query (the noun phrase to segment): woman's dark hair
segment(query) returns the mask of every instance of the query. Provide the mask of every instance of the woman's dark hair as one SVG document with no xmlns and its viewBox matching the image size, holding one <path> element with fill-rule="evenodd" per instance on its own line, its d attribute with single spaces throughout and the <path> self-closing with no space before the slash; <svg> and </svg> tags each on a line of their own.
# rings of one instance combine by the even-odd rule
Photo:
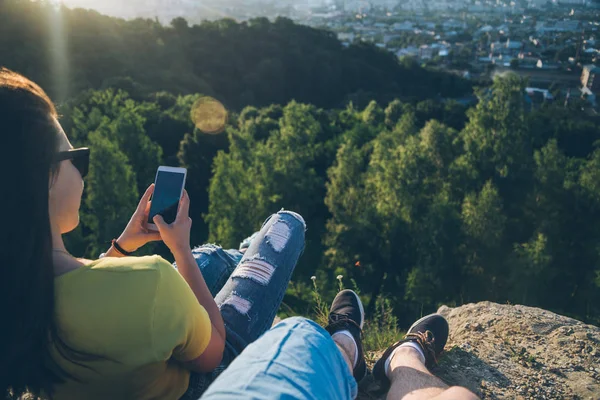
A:
<svg viewBox="0 0 600 400">
<path fill-rule="evenodd" d="M 69 376 L 51 357 L 52 347 L 68 359 L 78 358 L 76 353 L 59 338 L 55 316 L 55 300 L 51 229 L 49 211 L 49 186 L 58 172 L 58 164 L 53 161 L 58 151 L 59 141 L 55 107 L 50 99 L 39 86 L 23 76 L 0 67 L 0 213 L 0 271 L 0 399 L 17 398 L 27 391 L 37 397 L 43 394 L 51 398 L 54 385 Z"/>
</svg>

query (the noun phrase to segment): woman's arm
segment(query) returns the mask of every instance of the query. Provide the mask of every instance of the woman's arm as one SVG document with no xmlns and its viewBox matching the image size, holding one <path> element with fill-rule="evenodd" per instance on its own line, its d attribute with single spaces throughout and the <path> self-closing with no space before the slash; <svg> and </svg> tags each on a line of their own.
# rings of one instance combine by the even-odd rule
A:
<svg viewBox="0 0 600 400">
<path fill-rule="evenodd" d="M 192 222 L 189 216 L 189 197 L 186 190 L 184 192 L 175 221 L 171 224 L 166 224 L 161 215 L 155 216 L 153 220 L 159 230 L 164 243 L 169 247 L 175 259 L 179 272 L 189 286 L 199 302 L 205 309 L 209 316 L 211 323 L 211 338 L 208 346 L 204 353 L 196 359 L 186 363 L 190 369 L 206 372 L 211 371 L 218 366 L 222 358 L 224 349 L 226 336 L 224 324 L 220 311 L 213 298 L 200 271 L 191 251 L 189 236 Z"/>
<path fill-rule="evenodd" d="M 124 231 L 117 240 L 117 244 L 127 251 L 132 252 L 143 246 L 148 242 L 161 240 L 160 232 L 149 230 L 147 226 L 147 220 L 151 204 L 150 198 L 154 190 L 154 184 L 151 184 L 146 191 L 140 200 L 137 207 Z M 112 244 L 104 256 L 109 257 L 124 257 L 125 255 L 116 250 Z"/>
<path fill-rule="evenodd" d="M 175 251 L 174 255 L 178 270 L 190 287 L 196 296 L 199 302 L 206 310 L 216 333 L 223 339 L 223 344 L 226 334 L 224 324 L 220 311 L 213 298 L 208 288 L 189 246 Z"/>
<path fill-rule="evenodd" d="M 111 246 L 108 251 L 107 250 L 104 254 L 105 257 L 125 257 L 125 255 L 124 255 L 115 249 L 113 245 L 111 245 Z M 120 245 L 121 243 L 119 242 L 118 244 Z"/>
<path fill-rule="evenodd" d="M 224 350 L 226 334 L 223 320 L 220 311 L 213 298 L 208 288 L 189 247 L 186 249 L 178 250 L 174 255 L 178 270 L 190 287 L 201 305 L 205 308 L 209 316 L 211 323 L 211 338 L 205 351 L 197 358 L 191 361 L 184 363 L 190 369 L 200 372 L 210 372 L 219 365 L 222 359 Z"/>
</svg>

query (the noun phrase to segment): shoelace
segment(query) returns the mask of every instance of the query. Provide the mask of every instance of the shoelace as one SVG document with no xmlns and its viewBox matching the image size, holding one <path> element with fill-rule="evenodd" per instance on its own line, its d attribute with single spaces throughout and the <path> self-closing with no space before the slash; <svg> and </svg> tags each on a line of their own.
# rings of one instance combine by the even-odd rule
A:
<svg viewBox="0 0 600 400">
<path fill-rule="evenodd" d="M 438 361 L 437 359 L 434 345 L 435 341 L 435 337 L 431 331 L 428 330 L 424 332 L 416 332 L 407 334 L 402 342 L 413 341 L 418 343 L 425 353 L 426 365 L 428 368 L 432 366 L 437 365 Z"/>
<path fill-rule="evenodd" d="M 360 325 L 353 320 L 348 317 L 349 316 L 339 314 L 331 313 L 329 317 L 330 323 L 325 329 L 331 334 L 335 333 L 340 328 L 346 328 L 348 323 L 357 327 L 357 328 L 360 333 L 360 338 L 363 339 L 363 333 Z"/>
</svg>

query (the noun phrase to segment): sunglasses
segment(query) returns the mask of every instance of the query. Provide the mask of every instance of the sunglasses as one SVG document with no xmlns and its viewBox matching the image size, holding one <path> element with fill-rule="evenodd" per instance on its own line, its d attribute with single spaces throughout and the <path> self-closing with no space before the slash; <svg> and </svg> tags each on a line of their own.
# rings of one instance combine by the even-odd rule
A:
<svg viewBox="0 0 600 400">
<path fill-rule="evenodd" d="M 75 167 L 79 172 L 83 179 L 88 173 L 89 169 L 89 162 L 90 148 L 79 148 L 77 149 L 73 149 L 66 151 L 59 152 L 55 158 L 55 162 L 60 162 L 66 160 L 70 160 Z"/>
</svg>

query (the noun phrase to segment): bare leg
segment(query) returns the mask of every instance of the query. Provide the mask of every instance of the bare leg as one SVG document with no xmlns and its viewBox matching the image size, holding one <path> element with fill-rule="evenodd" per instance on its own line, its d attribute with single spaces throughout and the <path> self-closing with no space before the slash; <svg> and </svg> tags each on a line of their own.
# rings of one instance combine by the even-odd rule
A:
<svg viewBox="0 0 600 400">
<path fill-rule="evenodd" d="M 353 371 L 354 367 L 355 348 L 355 344 L 351 340 L 351 339 L 346 336 L 342 335 L 334 335 L 333 339 L 335 343 L 347 364 L 351 372 Z"/>
<path fill-rule="evenodd" d="M 431 374 L 421 361 L 419 354 L 415 349 L 408 347 L 404 347 L 397 350 L 391 360 L 388 375 L 392 384 L 387 396 L 387 400 L 475 400 L 479 399 L 472 393 L 466 389 L 461 387 L 454 387 L 450 388 L 443 381 Z"/>
</svg>

